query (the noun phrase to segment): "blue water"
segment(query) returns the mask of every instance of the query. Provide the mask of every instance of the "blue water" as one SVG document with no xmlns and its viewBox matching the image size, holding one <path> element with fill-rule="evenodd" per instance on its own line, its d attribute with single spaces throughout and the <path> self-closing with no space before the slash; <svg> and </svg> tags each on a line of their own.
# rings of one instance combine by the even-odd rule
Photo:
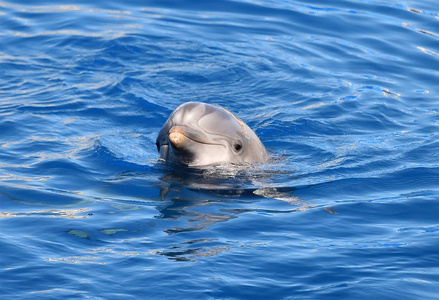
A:
<svg viewBox="0 0 439 300">
<path fill-rule="evenodd" d="M 273 1 L 69 1 L 16 1 L 0 1 L 0 247 L 1 255 L 0 294 L 3 299 L 240 299 L 438 299 L 439 290 L 439 11 L 436 0 Z M 185 101 L 201 101 L 226 107 L 252 127 L 271 153 L 272 162 L 246 171 L 210 169 L 204 172 L 180 173 L 157 161 L 155 137 L 172 110 Z"/>
</svg>

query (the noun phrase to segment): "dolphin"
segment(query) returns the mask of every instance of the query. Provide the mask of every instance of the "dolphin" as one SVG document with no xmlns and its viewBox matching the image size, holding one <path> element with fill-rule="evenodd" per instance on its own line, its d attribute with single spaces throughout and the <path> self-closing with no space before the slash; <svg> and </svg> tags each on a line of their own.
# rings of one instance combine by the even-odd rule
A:
<svg viewBox="0 0 439 300">
<path fill-rule="evenodd" d="M 190 167 L 194 167 L 225 163 L 265 163 L 268 159 L 268 154 L 265 147 L 255 133 L 241 120 L 229 111 L 219 106 L 197 102 L 188 102 L 179 106 L 174 110 L 161 129 L 158 136 L 156 143 L 159 154 L 159 159 L 170 162 L 179 163 Z"/>
</svg>

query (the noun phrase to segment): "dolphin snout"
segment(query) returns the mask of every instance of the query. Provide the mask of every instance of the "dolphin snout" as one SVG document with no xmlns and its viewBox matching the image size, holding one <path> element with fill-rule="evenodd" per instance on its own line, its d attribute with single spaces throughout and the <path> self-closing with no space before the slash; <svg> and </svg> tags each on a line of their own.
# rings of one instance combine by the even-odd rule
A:
<svg viewBox="0 0 439 300">
<path fill-rule="evenodd" d="M 175 126 L 171 128 L 169 132 L 169 140 L 172 145 L 173 146 L 178 149 L 181 149 L 187 141 L 188 139 L 186 135 L 184 134 L 186 133 L 182 128 Z"/>
</svg>

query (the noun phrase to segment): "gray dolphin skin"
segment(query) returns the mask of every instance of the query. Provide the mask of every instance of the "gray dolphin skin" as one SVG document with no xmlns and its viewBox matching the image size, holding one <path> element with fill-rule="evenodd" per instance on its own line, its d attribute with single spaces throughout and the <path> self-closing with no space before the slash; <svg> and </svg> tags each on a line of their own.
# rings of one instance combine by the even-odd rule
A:
<svg viewBox="0 0 439 300">
<path fill-rule="evenodd" d="M 243 121 L 227 110 L 221 107 L 204 103 L 194 102 L 187 102 L 176 108 L 165 123 L 159 133 L 156 143 L 159 154 L 159 158 L 166 161 L 180 163 L 189 166 L 204 166 L 213 164 L 228 163 L 262 163 L 268 160 L 267 150 L 257 136 Z"/>
</svg>

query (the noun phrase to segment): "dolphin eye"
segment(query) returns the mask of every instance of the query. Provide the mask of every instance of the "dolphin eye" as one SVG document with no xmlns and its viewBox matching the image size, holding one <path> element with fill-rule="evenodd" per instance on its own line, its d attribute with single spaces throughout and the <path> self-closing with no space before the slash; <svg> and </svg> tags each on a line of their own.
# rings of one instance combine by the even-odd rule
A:
<svg viewBox="0 0 439 300">
<path fill-rule="evenodd" d="M 236 142 L 233 146 L 235 150 L 236 151 L 238 152 L 242 150 L 242 143 L 240 142 Z"/>
</svg>

